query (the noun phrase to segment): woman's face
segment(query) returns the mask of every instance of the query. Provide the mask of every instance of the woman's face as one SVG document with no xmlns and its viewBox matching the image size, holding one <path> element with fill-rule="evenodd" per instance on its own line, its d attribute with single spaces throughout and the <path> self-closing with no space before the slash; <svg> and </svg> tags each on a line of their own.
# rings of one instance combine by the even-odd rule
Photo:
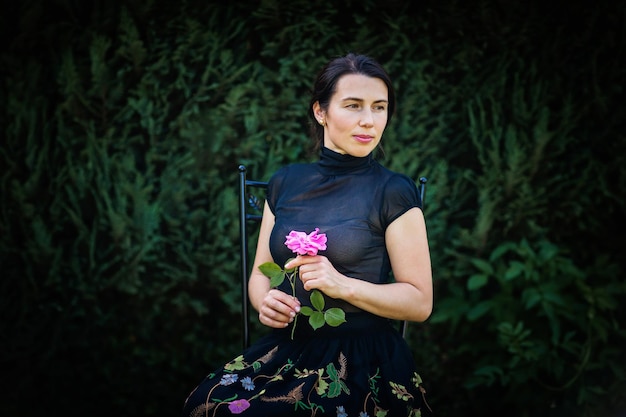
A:
<svg viewBox="0 0 626 417">
<path fill-rule="evenodd" d="M 336 86 L 336 90 L 331 99 L 326 111 L 322 109 L 318 102 L 314 103 L 313 110 L 317 120 L 325 122 L 324 133 L 324 146 L 338 153 L 351 155 L 357 157 L 364 157 L 373 151 L 380 141 L 387 123 L 388 115 L 388 88 L 381 79 L 358 74 L 346 74 L 339 79 Z"/>
</svg>

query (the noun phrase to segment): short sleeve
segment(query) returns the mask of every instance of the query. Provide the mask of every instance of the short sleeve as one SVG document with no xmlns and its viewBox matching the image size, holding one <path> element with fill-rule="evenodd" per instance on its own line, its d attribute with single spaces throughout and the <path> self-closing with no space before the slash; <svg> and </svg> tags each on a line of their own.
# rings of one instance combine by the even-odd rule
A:
<svg viewBox="0 0 626 417">
<path fill-rule="evenodd" d="M 400 174 L 395 174 L 389 180 L 385 186 L 383 193 L 383 197 L 380 210 L 381 222 L 385 229 L 395 220 L 409 210 L 415 207 L 422 208 L 422 203 L 417 186 L 414 181 L 407 176 Z"/>
</svg>

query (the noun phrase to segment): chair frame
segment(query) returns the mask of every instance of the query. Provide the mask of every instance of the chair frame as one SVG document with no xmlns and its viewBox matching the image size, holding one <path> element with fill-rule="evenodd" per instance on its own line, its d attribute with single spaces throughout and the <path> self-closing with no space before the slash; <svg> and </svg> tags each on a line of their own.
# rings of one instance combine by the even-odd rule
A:
<svg viewBox="0 0 626 417">
<path fill-rule="evenodd" d="M 263 189 L 267 189 L 267 182 L 251 180 L 247 179 L 246 169 L 245 165 L 239 165 L 239 217 L 241 254 L 242 300 L 242 315 L 243 345 L 244 349 L 250 346 L 250 330 L 249 307 L 248 289 L 249 269 L 248 230 L 246 225 L 250 222 L 260 223 L 262 216 L 261 214 L 250 214 L 248 207 L 259 209 L 257 202 L 252 200 L 248 192 L 248 187 Z"/>
<path fill-rule="evenodd" d="M 239 176 L 239 220 L 241 255 L 241 274 L 242 318 L 243 340 L 243 349 L 250 347 L 250 329 L 249 306 L 248 290 L 249 268 L 249 253 L 248 246 L 249 242 L 248 229 L 248 223 L 260 223 L 263 214 L 255 214 L 250 212 L 250 208 L 262 213 L 262 209 L 257 198 L 248 191 L 248 187 L 259 189 L 267 189 L 268 183 L 264 181 L 251 180 L 247 178 L 247 168 L 244 164 L 238 166 Z M 425 186 L 427 181 L 427 177 L 420 177 L 418 189 L 422 205 L 422 211 L 424 206 Z M 403 338 L 406 338 L 408 326 L 408 321 L 402 321 L 400 324 L 400 331 Z"/>
</svg>

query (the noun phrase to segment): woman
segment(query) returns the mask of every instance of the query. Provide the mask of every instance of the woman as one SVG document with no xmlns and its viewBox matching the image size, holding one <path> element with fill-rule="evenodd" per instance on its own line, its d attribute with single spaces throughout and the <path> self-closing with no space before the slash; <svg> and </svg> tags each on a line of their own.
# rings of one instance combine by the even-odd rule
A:
<svg viewBox="0 0 626 417">
<path fill-rule="evenodd" d="M 349 54 L 329 62 L 320 72 L 314 85 L 309 113 L 312 123 L 312 133 L 320 149 L 320 161 L 310 164 L 294 164 L 280 169 L 270 180 L 249 287 L 251 304 L 259 312 L 259 321 L 274 330 L 215 373 L 210 374 L 186 399 L 184 416 L 227 415 L 243 413 L 250 416 L 390 416 L 418 416 L 426 410 L 421 382 L 408 347 L 389 319 L 423 321 L 431 314 L 433 302 L 432 277 L 426 229 L 416 184 L 406 176 L 392 172 L 378 163 L 372 156 L 394 111 L 395 95 L 389 76 L 377 62 L 366 56 Z M 342 309 L 346 321 L 337 326 L 324 325 L 314 330 L 300 311 L 312 311 L 310 295 L 315 289 L 324 295 L 324 309 Z M 326 237 L 326 247 L 317 254 L 295 255 L 284 243 L 291 231 L 311 232 L 317 230 Z M 293 289 L 287 279 L 275 289 L 259 267 L 269 261 L 299 271 Z"/>
</svg>

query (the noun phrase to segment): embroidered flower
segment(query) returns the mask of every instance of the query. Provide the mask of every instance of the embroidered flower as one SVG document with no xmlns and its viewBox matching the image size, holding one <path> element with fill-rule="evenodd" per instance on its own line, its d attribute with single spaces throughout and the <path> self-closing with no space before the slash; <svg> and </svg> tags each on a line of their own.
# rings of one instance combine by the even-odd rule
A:
<svg viewBox="0 0 626 417">
<path fill-rule="evenodd" d="M 229 409 L 232 414 L 239 414 L 241 413 L 250 407 L 250 403 L 246 400 L 244 399 L 241 399 L 230 402 L 228 406 Z"/>
<path fill-rule="evenodd" d="M 414 384 L 416 388 L 420 388 L 419 387 L 422 383 L 423 382 L 421 376 L 416 372 L 414 372 L 413 376 L 411 379 L 411 380 Z"/>
<path fill-rule="evenodd" d="M 413 398 L 413 396 L 406 390 L 405 386 L 390 381 L 389 384 L 391 385 L 392 389 L 392 394 L 395 394 L 397 398 L 403 401 L 408 401 L 408 400 Z"/>
<path fill-rule="evenodd" d="M 359 417 L 369 417 L 369 414 L 367 412 L 363 411 L 359 413 Z"/>
<path fill-rule="evenodd" d="M 337 406 L 336 410 L 337 414 L 337 417 L 348 417 L 348 415 L 343 406 Z"/>
<path fill-rule="evenodd" d="M 291 231 L 286 237 L 285 245 L 293 252 L 299 255 L 308 255 L 313 256 L 317 255 L 318 251 L 326 249 L 327 238 L 325 234 L 319 234 L 319 228 L 315 228 L 315 230 L 308 235 L 304 232 Z"/>
<path fill-rule="evenodd" d="M 255 386 L 255 385 L 251 378 L 250 377 L 246 377 L 242 379 L 241 382 L 242 385 L 245 390 L 250 391 L 254 390 Z"/>
<path fill-rule="evenodd" d="M 231 384 L 235 383 L 238 379 L 238 375 L 236 374 L 226 374 L 222 376 L 220 383 L 220 385 L 225 386 L 231 385 Z"/>
</svg>

